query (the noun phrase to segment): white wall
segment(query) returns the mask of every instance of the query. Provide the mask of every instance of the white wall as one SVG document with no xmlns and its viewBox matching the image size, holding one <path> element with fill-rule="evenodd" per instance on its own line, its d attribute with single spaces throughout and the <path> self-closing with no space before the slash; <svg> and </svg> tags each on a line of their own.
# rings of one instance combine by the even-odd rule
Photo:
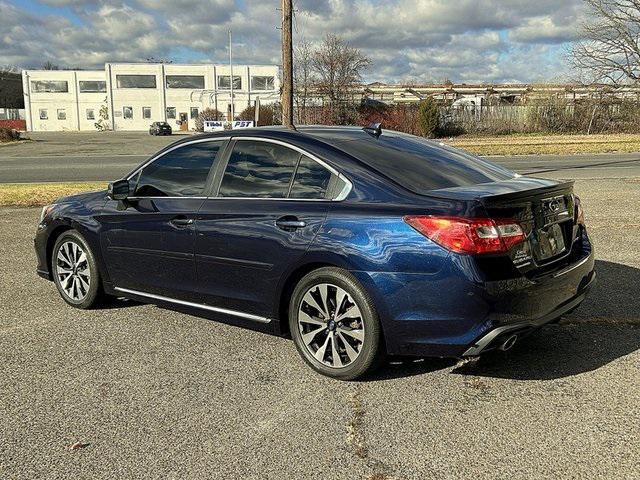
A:
<svg viewBox="0 0 640 480">
<path fill-rule="evenodd" d="M 106 93 L 80 93 L 78 84 L 79 80 L 89 80 L 104 81 L 104 73 L 100 71 L 53 71 L 38 70 L 34 71 L 23 71 L 23 86 L 25 98 L 25 114 L 27 122 L 27 129 L 37 131 L 54 131 L 95 129 L 94 122 L 86 120 L 86 108 L 94 108 L 97 117 L 100 107 L 106 100 Z M 38 92 L 33 90 L 34 82 L 41 81 L 67 81 L 67 92 Z M 40 119 L 40 110 L 46 110 L 48 119 Z M 64 119 L 58 119 L 58 112 L 64 112 Z"/>
<path fill-rule="evenodd" d="M 191 108 L 198 108 L 199 112 L 208 107 L 216 108 L 225 115 L 231 100 L 230 90 L 217 90 L 217 76 L 229 74 L 229 66 L 204 64 L 197 65 L 161 64 L 137 64 L 107 63 L 104 71 L 56 71 L 34 70 L 23 72 L 27 126 L 28 130 L 40 131 L 95 130 L 95 123 L 99 117 L 100 107 L 106 103 L 109 113 L 109 124 L 116 130 L 147 130 L 153 121 L 168 121 L 175 131 L 180 130 L 178 122 L 181 113 L 186 113 L 189 131 L 195 129 L 195 119 L 191 119 Z M 234 91 L 234 106 L 236 115 L 255 102 L 258 95 L 263 104 L 279 101 L 279 66 L 266 66 L 238 65 L 233 68 L 235 76 L 241 76 L 242 88 Z M 204 89 L 178 88 L 166 88 L 166 75 L 203 75 L 205 80 Z M 152 75 L 155 79 L 155 88 L 125 88 L 118 86 L 117 75 Z M 68 81 L 68 92 L 63 93 L 43 92 L 32 92 L 31 82 L 40 80 Z M 274 76 L 274 89 L 269 91 L 251 91 L 251 76 Z M 106 92 L 85 93 L 79 91 L 79 82 L 85 80 L 106 81 Z M 176 107 L 176 119 L 170 119 L 166 117 L 166 107 Z M 124 107 L 132 107 L 133 118 L 124 118 Z M 40 109 L 47 109 L 48 119 L 40 120 L 39 115 Z M 143 118 L 143 107 L 151 108 L 151 118 Z M 94 109 L 95 120 L 87 119 L 87 109 Z M 58 121 L 57 110 L 64 110 L 67 117 Z"/>
</svg>

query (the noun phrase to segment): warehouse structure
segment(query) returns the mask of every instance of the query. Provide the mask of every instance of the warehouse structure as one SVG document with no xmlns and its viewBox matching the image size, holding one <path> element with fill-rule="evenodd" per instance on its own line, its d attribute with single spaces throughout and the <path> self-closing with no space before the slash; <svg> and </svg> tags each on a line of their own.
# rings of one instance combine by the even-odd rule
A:
<svg viewBox="0 0 640 480">
<path fill-rule="evenodd" d="M 146 130 L 153 121 L 168 121 L 174 130 L 195 130 L 195 120 L 204 108 L 213 108 L 221 112 L 225 118 L 230 119 L 233 89 L 233 108 L 236 115 L 259 99 L 261 103 L 272 103 L 279 99 L 279 67 L 274 65 L 233 65 L 233 85 L 231 85 L 229 65 L 198 64 L 191 65 L 174 64 L 162 64 L 106 63 L 104 70 L 24 70 L 22 76 L 27 130 L 36 131 L 94 130 L 105 128 L 113 130 Z"/>
</svg>

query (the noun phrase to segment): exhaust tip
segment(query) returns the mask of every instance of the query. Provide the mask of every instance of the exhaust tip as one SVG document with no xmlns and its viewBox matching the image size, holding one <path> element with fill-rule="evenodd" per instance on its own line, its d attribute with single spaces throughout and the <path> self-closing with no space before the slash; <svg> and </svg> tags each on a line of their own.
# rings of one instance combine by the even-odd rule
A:
<svg viewBox="0 0 640 480">
<path fill-rule="evenodd" d="M 506 351 L 512 348 L 515 344 L 518 338 L 519 337 L 515 334 L 510 336 L 497 348 L 502 351 Z"/>
</svg>

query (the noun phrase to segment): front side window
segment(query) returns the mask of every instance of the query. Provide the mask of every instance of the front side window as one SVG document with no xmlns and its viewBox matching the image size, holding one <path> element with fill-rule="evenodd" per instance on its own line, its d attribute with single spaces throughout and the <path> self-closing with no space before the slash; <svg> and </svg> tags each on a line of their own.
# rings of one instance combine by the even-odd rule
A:
<svg viewBox="0 0 640 480">
<path fill-rule="evenodd" d="M 106 92 L 106 81 L 79 81 L 79 91 L 82 93 L 97 93 Z"/>
<path fill-rule="evenodd" d="M 236 142 L 228 162 L 219 191 L 219 196 L 230 197 L 249 197 L 286 198 L 289 188 L 300 154 L 292 149 L 274 143 L 245 140 Z"/>
<path fill-rule="evenodd" d="M 39 116 L 40 120 L 48 120 L 48 110 L 46 109 L 40 109 L 39 112 Z"/>
<path fill-rule="evenodd" d="M 139 175 L 137 185 L 135 189 L 135 196 L 142 197 L 182 197 L 199 196 L 203 194 L 205 189 L 207 178 L 223 141 L 212 142 L 202 142 L 186 145 L 178 148 L 165 154 L 147 166 L 143 168 Z"/>
<path fill-rule="evenodd" d="M 64 109 L 58 109 L 57 112 L 57 119 L 60 120 L 66 120 L 66 110 Z"/>
<path fill-rule="evenodd" d="M 143 88 L 156 89 L 156 75 L 116 75 L 116 82 L 117 88 Z"/>
<path fill-rule="evenodd" d="M 274 90 L 274 76 L 251 76 L 251 90 Z"/>
<path fill-rule="evenodd" d="M 149 107 L 142 107 L 142 112 L 144 120 L 145 119 L 150 119 L 151 117 L 151 108 Z"/>
<path fill-rule="evenodd" d="M 95 120 L 95 116 L 94 109 L 87 109 L 86 112 L 86 116 L 87 120 Z"/>
<path fill-rule="evenodd" d="M 68 93 L 68 81 L 40 80 L 37 81 L 31 81 L 31 91 L 37 93 Z"/>
<path fill-rule="evenodd" d="M 170 89 L 204 89 L 205 83 L 204 76 L 200 75 L 166 75 L 166 87 Z"/>
<path fill-rule="evenodd" d="M 130 106 L 124 106 L 123 109 L 123 118 L 126 119 L 133 119 L 133 108 Z"/>
<path fill-rule="evenodd" d="M 166 111 L 166 115 L 168 119 L 176 119 L 176 107 L 167 107 Z"/>
<path fill-rule="evenodd" d="M 231 90 L 230 79 L 230 75 L 221 75 L 217 77 L 217 81 L 218 89 L 227 90 Z M 233 75 L 233 82 L 234 80 L 233 86 L 234 90 L 240 90 L 242 87 L 241 76 Z"/>
</svg>

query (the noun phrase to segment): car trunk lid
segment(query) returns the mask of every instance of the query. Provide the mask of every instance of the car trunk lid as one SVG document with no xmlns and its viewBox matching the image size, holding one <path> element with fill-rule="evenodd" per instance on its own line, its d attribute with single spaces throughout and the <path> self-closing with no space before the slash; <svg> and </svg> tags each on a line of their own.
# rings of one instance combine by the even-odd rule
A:
<svg viewBox="0 0 640 480">
<path fill-rule="evenodd" d="M 552 180 L 524 177 L 517 177 L 509 180 L 435 190 L 430 193 L 436 197 L 471 201 L 479 203 L 490 219 L 513 219 L 520 224 L 526 235 L 526 240 L 510 248 L 508 253 L 515 266 L 522 271 L 526 271 L 543 268 L 563 258 L 569 254 L 577 230 L 574 219 L 573 181 L 560 182 Z"/>
</svg>

